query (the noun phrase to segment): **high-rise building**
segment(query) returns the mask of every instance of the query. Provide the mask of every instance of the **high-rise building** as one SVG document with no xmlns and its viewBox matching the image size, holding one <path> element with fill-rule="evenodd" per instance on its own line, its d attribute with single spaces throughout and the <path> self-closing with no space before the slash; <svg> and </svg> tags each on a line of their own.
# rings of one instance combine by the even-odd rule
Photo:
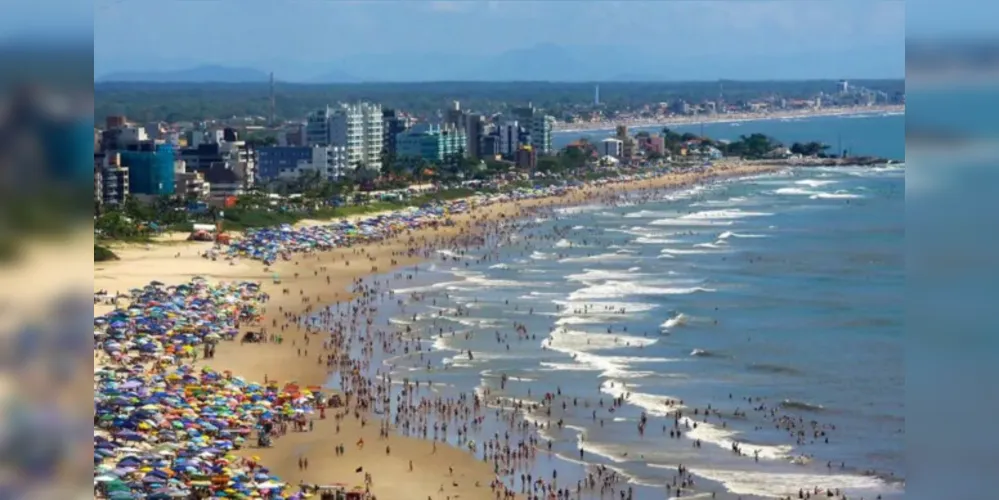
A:
<svg viewBox="0 0 999 500">
<path fill-rule="evenodd" d="M 171 195 L 175 194 L 174 163 L 174 149 L 172 145 L 148 140 L 127 145 L 125 150 L 121 151 L 120 156 L 122 166 L 128 167 L 129 177 L 129 191 L 134 194 L 155 195 Z"/>
<path fill-rule="evenodd" d="M 120 153 L 100 153 L 95 155 L 94 165 L 95 201 L 102 206 L 121 206 L 126 202 L 130 194 L 129 185 L 129 168 L 121 166 Z"/>
<path fill-rule="evenodd" d="M 305 145 L 310 147 L 318 145 L 321 146 L 329 145 L 330 141 L 330 120 L 331 110 L 329 106 L 318 109 L 308 115 L 305 127 Z"/>
<path fill-rule="evenodd" d="M 392 161 L 397 155 L 397 136 L 408 129 L 408 122 L 395 109 L 382 109 L 383 127 L 383 149 L 386 159 Z"/>
<path fill-rule="evenodd" d="M 417 159 L 422 159 L 437 163 L 451 162 L 465 156 L 466 138 L 464 129 L 457 127 L 447 122 L 442 126 L 423 124 L 399 135 L 397 139 L 397 153 L 400 161 L 411 161 Z"/>
<path fill-rule="evenodd" d="M 535 152 L 540 155 L 545 155 L 550 154 L 553 150 L 553 143 L 552 136 L 555 122 L 555 118 L 549 115 L 545 115 L 535 108 L 529 103 L 527 107 L 519 108 L 515 108 L 513 111 L 515 118 L 530 136 L 530 143 L 533 147 Z"/>
<path fill-rule="evenodd" d="M 466 115 L 461 109 L 459 101 L 452 101 L 452 107 L 447 110 L 444 117 L 444 122 L 455 126 L 456 127 L 464 128 Z"/>
<path fill-rule="evenodd" d="M 341 104 L 336 107 L 328 107 L 316 111 L 309 115 L 306 126 L 306 145 L 310 147 L 315 146 L 336 146 L 345 148 L 349 168 L 365 167 L 377 171 L 381 170 L 381 157 L 384 146 L 383 115 L 381 105 L 361 102 L 354 104 Z"/>
<path fill-rule="evenodd" d="M 483 156 L 481 149 L 483 137 L 485 136 L 486 121 L 484 116 L 480 114 L 472 113 L 467 115 L 465 121 L 466 153 L 468 157 L 477 159 Z"/>
<path fill-rule="evenodd" d="M 620 159 L 623 153 L 623 141 L 615 138 L 607 138 L 600 142 L 600 156 L 609 156 L 618 159 Z"/>
<path fill-rule="evenodd" d="M 497 126 L 497 151 L 499 155 L 510 156 L 514 155 L 520 144 L 521 129 L 517 121 L 508 121 Z"/>
</svg>

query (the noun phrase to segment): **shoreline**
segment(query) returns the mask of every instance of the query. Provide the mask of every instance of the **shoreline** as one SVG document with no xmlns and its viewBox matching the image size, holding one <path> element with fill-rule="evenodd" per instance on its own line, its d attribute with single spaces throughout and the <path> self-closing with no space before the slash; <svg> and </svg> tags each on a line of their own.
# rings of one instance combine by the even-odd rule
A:
<svg viewBox="0 0 999 500">
<path fill-rule="evenodd" d="M 591 132 L 614 131 L 618 125 L 623 125 L 632 128 L 641 128 L 685 126 L 781 120 L 790 119 L 802 119 L 841 116 L 858 116 L 892 114 L 905 114 L 905 105 L 889 105 L 887 106 L 860 106 L 829 108 L 824 108 L 817 110 L 791 110 L 772 113 L 738 113 L 697 116 L 667 117 L 644 119 L 575 123 L 557 122 L 552 133 L 565 134 L 583 132 Z"/>
<path fill-rule="evenodd" d="M 478 340 L 480 334 L 484 334 L 487 338 L 491 337 L 489 331 L 495 326 L 499 328 L 501 324 L 505 324 L 506 315 L 498 314 L 494 307 L 487 313 L 483 312 L 480 308 L 490 303 L 494 306 L 501 304 L 504 296 L 510 297 L 509 303 L 510 307 L 514 307 L 514 297 L 532 288 L 520 285 L 516 293 L 511 293 L 507 289 L 512 284 L 502 283 L 509 279 L 518 281 L 522 278 L 502 274 L 497 275 L 485 270 L 486 265 L 491 269 L 508 269 L 507 264 L 518 263 L 513 267 L 524 273 L 535 272 L 534 266 L 530 265 L 525 257 L 531 250 L 529 245 L 525 251 L 520 252 L 517 259 L 517 253 L 507 254 L 505 260 L 490 251 L 483 254 L 482 249 L 476 248 L 467 248 L 469 255 L 462 251 L 449 252 L 437 258 L 434 266 L 430 266 L 430 271 L 436 274 L 433 278 L 414 287 L 410 284 L 406 290 L 399 290 L 399 294 L 404 293 L 408 296 L 412 294 L 412 300 L 407 302 L 405 307 L 395 308 L 395 313 L 390 312 L 386 315 L 399 324 L 410 324 L 410 317 L 414 311 L 408 310 L 410 304 L 419 311 L 420 323 L 423 327 L 419 330 L 414 328 L 414 332 L 424 330 L 431 330 L 436 333 L 438 324 L 435 320 L 431 326 L 426 326 L 427 311 L 434 317 L 438 316 L 438 312 L 442 311 L 444 316 L 451 320 L 443 322 L 444 330 L 443 337 L 438 338 L 433 334 L 429 340 L 440 339 L 440 343 L 434 342 L 433 352 L 437 354 L 433 358 L 434 367 L 442 366 L 446 366 L 450 363 L 454 366 L 459 366 L 463 368 L 474 366 L 472 371 L 458 369 L 463 375 L 452 375 L 444 379 L 449 382 L 453 381 L 455 385 L 448 385 L 446 390 L 442 389 L 446 397 L 474 390 L 478 393 L 481 389 L 482 397 L 490 403 L 490 408 L 499 408 L 505 417 L 510 417 L 511 413 L 516 413 L 517 419 L 530 423 L 533 435 L 542 440 L 551 439 L 556 441 L 555 456 L 547 459 L 545 464 L 539 464 L 534 469 L 535 475 L 546 476 L 554 471 L 558 471 L 558 478 L 560 482 L 567 478 L 570 484 L 580 477 L 572 473 L 577 469 L 589 470 L 601 466 L 605 466 L 623 475 L 628 478 L 628 483 L 622 486 L 626 487 L 634 484 L 638 494 L 638 498 L 662 498 L 658 496 L 648 496 L 657 494 L 655 490 L 662 491 L 663 483 L 648 480 L 641 470 L 637 471 L 630 467 L 627 473 L 624 468 L 615 467 L 619 460 L 623 462 L 630 462 L 629 465 L 634 465 L 634 459 L 619 457 L 620 449 L 616 453 L 596 448 L 592 449 L 586 448 L 587 457 L 585 462 L 578 461 L 574 458 L 569 441 L 575 442 L 575 438 L 571 436 L 572 432 L 568 432 L 568 440 L 564 430 L 560 427 L 556 428 L 556 417 L 558 421 L 558 425 L 562 425 L 562 418 L 553 416 L 550 412 L 546 418 L 543 409 L 548 408 L 553 411 L 557 405 L 542 405 L 538 411 L 528 411 L 526 407 L 532 405 L 540 396 L 540 391 L 554 391 L 558 382 L 546 377 L 547 384 L 537 385 L 529 385 L 537 381 L 530 372 L 539 371 L 556 371 L 555 365 L 562 366 L 561 361 L 556 359 L 544 359 L 547 363 L 541 363 L 542 367 L 547 364 L 549 369 L 540 368 L 527 370 L 526 375 L 520 366 L 508 367 L 504 365 L 497 365 L 495 357 L 512 358 L 508 352 L 505 357 L 502 352 L 502 345 L 489 347 L 480 343 L 473 343 L 467 335 L 463 339 L 461 334 L 469 327 L 478 329 L 474 338 Z M 811 491 L 805 483 L 810 479 L 815 479 L 817 484 L 823 484 L 821 478 L 828 474 L 826 479 L 831 482 L 824 484 L 849 484 L 848 488 L 864 489 L 869 488 L 879 488 L 892 489 L 900 485 L 904 487 L 905 481 L 888 473 L 874 473 L 854 466 L 849 468 L 842 468 L 835 472 L 814 472 L 809 469 L 799 471 L 785 472 L 760 472 L 762 474 L 782 475 L 791 481 L 795 478 L 802 480 L 800 485 L 794 485 L 795 491 L 800 486 L 805 486 L 804 491 L 809 492 L 809 496 L 826 496 L 826 490 L 818 491 Z M 741 482 L 737 481 L 731 476 L 726 476 L 722 474 L 730 471 L 718 471 L 713 467 L 702 464 L 690 466 L 689 475 L 697 478 L 697 489 L 690 489 L 684 488 L 684 497 L 690 495 L 695 498 L 716 498 L 728 500 L 747 498 L 769 498 L 776 495 L 758 493 L 750 493 L 746 491 L 746 481 Z M 719 443 L 718 439 L 732 439 L 744 448 L 748 448 L 750 457 L 754 448 L 764 450 L 763 456 L 767 459 L 777 461 L 789 458 L 794 466 L 805 465 L 812 461 L 812 457 L 808 457 L 805 452 L 780 458 L 767 457 L 769 450 L 775 450 L 784 446 L 784 444 L 775 444 L 765 439 L 761 441 L 741 434 L 750 430 L 742 429 L 732 431 L 739 437 L 727 438 L 720 438 L 714 433 L 719 433 L 724 436 L 724 427 L 717 423 L 713 429 L 709 427 L 702 438 L 698 438 L 698 442 L 702 439 L 721 449 L 725 447 L 723 442 Z M 665 396 L 658 392 L 652 396 L 644 394 L 638 395 L 645 400 L 638 403 L 633 402 L 625 395 L 624 406 L 632 406 L 630 414 L 623 414 L 625 408 L 616 408 L 623 419 L 637 420 L 637 414 L 640 410 L 643 415 L 648 411 L 655 416 L 657 409 L 645 405 L 651 405 L 648 398 L 653 397 L 662 400 L 667 398 L 674 399 L 672 394 Z M 515 394 L 508 391 L 504 392 L 502 396 L 490 394 L 492 390 L 499 391 L 499 386 L 497 382 L 501 376 L 505 378 L 509 375 L 509 380 L 518 383 L 528 384 L 526 399 L 522 400 L 517 398 L 525 397 L 523 393 L 523 386 L 521 386 L 520 394 Z M 544 316 L 553 316 L 550 309 L 538 309 L 539 302 L 531 302 L 532 297 L 520 296 L 520 300 L 525 298 L 528 302 L 516 301 L 522 312 L 526 313 L 527 306 L 531 306 L 531 314 L 539 313 Z M 562 255 L 552 256 L 551 252 L 560 252 L 557 248 L 573 248 L 569 246 L 560 245 L 566 240 L 560 240 L 560 244 L 554 249 L 537 246 L 537 250 L 543 250 L 548 253 L 547 259 L 561 259 L 567 256 Z M 579 392 L 574 392 L 570 394 L 566 392 L 566 380 L 563 376 L 559 381 L 559 395 L 567 401 L 570 396 L 574 400 Z M 521 241 L 532 241 L 530 237 L 524 236 L 520 230 L 530 230 L 531 223 L 513 230 L 511 234 L 517 234 L 525 238 L 517 238 Z M 418 363 L 414 365 L 411 361 L 408 363 L 404 362 L 401 368 L 400 373 L 421 368 Z M 499 296 L 499 300 L 494 296 L 480 304 L 481 297 L 480 292 L 492 295 L 490 291 L 495 291 Z M 550 246 L 557 238 L 571 238 L 561 234 L 556 230 L 550 241 L 546 240 L 545 245 Z M 677 470 L 668 466 L 656 464 L 647 464 L 647 466 L 657 469 L 665 469 L 671 471 Z M 688 425 L 692 423 L 696 430 L 698 417 L 684 417 Z M 433 375 L 430 371 L 425 372 L 421 371 L 419 376 L 432 377 L 436 383 L 438 375 Z M 606 355 L 607 357 L 622 356 L 628 356 L 627 353 L 614 351 Z M 475 352 L 475 358 L 470 358 L 467 365 L 465 359 L 466 352 L 470 356 L 473 348 Z M 643 340 L 636 335 L 630 336 L 625 333 L 625 338 L 632 340 Z M 628 449 L 628 453 L 621 456 L 627 457 L 629 452 L 633 457 L 637 455 L 636 449 Z M 783 499 L 788 494 L 795 496 L 793 491 L 789 489 L 779 497 Z M 557 223 L 567 229 L 572 222 L 564 221 Z M 504 342 L 508 342 L 507 350 L 514 343 L 512 334 L 509 341 L 504 338 Z M 546 331 L 542 327 L 539 331 L 538 339 L 543 338 Z M 848 498 L 845 492 L 841 497 L 838 493 L 831 498 L 843 499 Z M 566 354 L 572 351 L 564 351 L 556 347 L 547 348 Z M 586 231 L 585 227 L 582 225 L 573 227 L 573 230 Z M 464 261 L 466 267 L 470 261 L 472 264 L 471 270 L 461 268 Z M 737 483 L 738 488 L 734 487 L 730 493 L 728 483 Z M 451 301 L 454 295 L 462 295 L 457 303 Z M 628 388 L 624 386 L 617 394 L 627 394 Z M 534 389 L 538 397 L 531 398 L 530 389 Z M 582 431 L 580 443 L 584 443 L 586 433 Z M 524 404 L 525 408 L 517 409 L 518 400 Z M 574 432 L 581 430 L 566 423 L 566 427 L 571 427 Z M 430 297 L 434 297 L 433 307 L 429 307 Z M 553 294 L 538 292 L 539 296 L 548 296 Z M 471 289 L 477 290 L 476 294 L 468 295 Z M 848 497 L 853 498 L 858 497 L 854 491 Z M 499 245 L 503 246 L 512 244 L 512 240 Z M 658 211 L 658 209 L 647 207 L 643 211 L 649 210 Z M 582 271 L 576 270 L 571 272 L 590 272 L 589 268 Z M 463 284 L 464 280 L 469 280 L 468 288 Z M 593 249 L 597 253 L 601 252 L 590 245 L 588 248 Z M 478 323 L 478 327 L 474 327 L 469 321 Z M 454 325 L 448 334 L 448 324 Z M 530 258 L 544 259 L 544 255 Z M 584 401 L 586 396 L 580 395 L 580 401 Z M 545 276 L 546 281 L 552 281 L 551 277 Z M 590 332 L 597 336 L 601 334 L 600 332 Z M 527 274 L 518 274 L 515 276 L 530 276 Z M 446 287 L 447 293 L 442 285 L 455 285 Z M 702 476 L 701 471 L 711 474 Z M 728 420 L 728 424 L 732 426 L 733 420 Z M 686 460 L 680 459 L 683 464 L 687 464 Z M 560 299 L 569 300 L 563 296 L 559 296 Z M 573 400 L 570 410 L 576 404 Z M 646 273 L 644 265 L 641 272 Z M 515 352 L 522 353 L 524 351 L 518 351 L 515 347 Z M 543 301 L 552 301 L 549 297 Z M 629 389 L 637 391 L 642 391 L 642 389 Z M 707 404 L 710 409 L 713 402 Z M 501 420 L 497 417 L 490 417 L 496 420 Z M 463 317 L 470 317 L 467 322 Z M 566 325 L 575 324 L 567 321 Z M 571 370 L 571 368 L 558 368 L 560 369 Z M 634 211 L 644 207 L 638 206 Z M 532 341 L 526 344 L 535 345 Z M 545 231 L 545 235 L 553 234 Z M 482 333 L 478 330 L 488 330 Z M 580 364 L 585 364 L 590 361 L 585 361 Z M 563 405 L 563 415 L 566 409 Z M 765 481 L 757 484 L 767 484 Z M 489 286 L 496 286 L 495 290 Z M 471 390 L 469 386 L 476 386 Z M 687 409 L 694 409 L 693 405 Z M 497 248 L 495 245 L 488 248 Z M 669 452 L 678 452 L 674 449 Z M 588 253 L 587 260 L 591 257 Z M 475 297 L 474 302 L 470 297 Z M 623 332 L 628 332 L 626 327 Z M 657 217 L 665 217 L 663 214 Z M 536 232 L 533 238 L 537 238 Z M 562 324 L 556 321 L 556 325 Z M 540 423 L 541 427 L 535 427 Z M 678 453 L 683 454 L 682 449 Z M 666 497 L 672 497 L 667 493 Z M 678 493 L 675 497 L 681 497 Z M 798 460 L 804 461 L 799 464 Z M 534 289 L 541 290 L 541 288 L 533 288 Z M 586 300 L 580 298 L 581 302 Z M 608 391 L 603 394 L 610 394 Z M 688 433 L 691 428 L 688 426 Z M 665 433 L 665 426 L 662 431 Z M 595 208 L 595 212 L 600 210 Z M 532 296 L 536 292 L 531 292 Z M 596 344 L 597 339 L 593 339 Z M 712 352 L 711 356 L 716 356 Z M 638 406 L 638 410 L 633 408 Z M 553 454 L 549 450 L 549 455 Z M 578 220 L 574 223 L 579 224 Z M 554 302 L 559 303 L 556 299 Z M 644 384 L 635 386 L 639 387 Z M 529 340 L 537 340 L 533 338 Z M 641 410 L 644 406 L 645 410 Z M 738 423 L 738 419 L 734 420 Z"/>
<path fill-rule="evenodd" d="M 198 274 L 212 281 L 249 280 L 261 282 L 261 289 L 270 296 L 261 326 L 281 325 L 281 334 L 291 342 L 238 345 L 234 343 L 222 343 L 214 359 L 196 364 L 259 382 L 263 380 L 294 381 L 301 385 L 324 385 L 330 376 L 328 368 L 299 353 L 300 340 L 310 336 L 298 322 L 286 320 L 285 313 L 301 316 L 317 311 L 316 306 L 337 308 L 356 296 L 349 290 L 356 280 L 400 270 L 428 259 L 428 249 L 446 248 L 473 237 L 504 219 L 529 215 L 532 210 L 577 205 L 629 190 L 675 188 L 713 178 L 748 175 L 777 170 L 778 166 L 755 166 L 736 163 L 715 168 L 711 173 L 670 174 L 650 179 L 583 187 L 561 196 L 490 204 L 453 217 L 455 226 L 418 229 L 387 239 L 321 253 L 293 255 L 292 260 L 265 267 L 262 263 L 242 259 L 232 262 L 207 260 L 196 255 L 212 247 L 210 243 L 183 243 L 148 250 L 137 246 L 115 248 L 122 260 L 95 264 L 95 291 L 140 287 L 153 280 L 176 285 Z M 272 448 L 244 450 L 243 455 L 255 455 L 284 481 L 326 484 L 333 482 L 360 483 L 356 469 L 373 470 L 373 493 L 380 498 L 412 498 L 414 494 L 433 496 L 443 489 L 447 494 L 470 498 L 494 498 L 489 484 L 495 476 L 487 463 L 469 460 L 466 450 L 448 446 L 437 448 L 433 442 L 391 434 L 392 457 L 382 453 L 380 445 L 355 450 L 351 445 L 357 436 L 373 444 L 382 441 L 374 426 L 345 414 L 341 421 L 316 419 L 314 431 L 289 434 L 277 439 Z M 309 469 L 296 471 L 296 462 L 305 453 L 311 464 Z M 349 449 L 342 458 L 334 455 L 331 448 L 344 444 Z M 419 464 L 416 476 L 409 469 L 409 460 Z M 385 481 L 384 477 L 409 477 L 407 481 Z M 95 306 L 95 316 L 109 308 Z M 356 265 L 364 257 L 373 265 Z M 274 283 L 275 272 L 282 283 Z M 456 477 L 447 471 L 453 466 Z"/>
</svg>

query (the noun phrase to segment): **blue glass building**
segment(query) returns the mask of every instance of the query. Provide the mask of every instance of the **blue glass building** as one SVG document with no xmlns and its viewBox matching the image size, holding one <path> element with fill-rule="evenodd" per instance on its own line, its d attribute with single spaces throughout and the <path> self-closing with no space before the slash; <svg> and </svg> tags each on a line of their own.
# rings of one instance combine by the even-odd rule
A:
<svg viewBox="0 0 999 500">
<path fill-rule="evenodd" d="M 129 167 L 129 188 L 131 193 L 136 194 L 159 195 L 173 195 L 175 191 L 174 169 L 175 151 L 171 144 L 141 144 L 120 152 L 122 165 Z"/>
<path fill-rule="evenodd" d="M 256 177 L 258 181 L 264 182 L 272 180 L 277 178 L 282 170 L 290 170 L 294 169 L 300 160 L 306 161 L 310 161 L 312 157 L 312 149 L 309 147 L 263 147 L 257 149 L 258 156 L 257 163 L 257 172 Z"/>
</svg>

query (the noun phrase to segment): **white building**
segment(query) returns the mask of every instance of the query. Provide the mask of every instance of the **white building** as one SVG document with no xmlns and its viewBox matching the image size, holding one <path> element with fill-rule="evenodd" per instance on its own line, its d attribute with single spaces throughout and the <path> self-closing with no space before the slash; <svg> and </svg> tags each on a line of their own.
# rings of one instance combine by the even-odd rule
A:
<svg viewBox="0 0 999 500">
<path fill-rule="evenodd" d="M 311 152 L 311 158 L 306 160 L 300 160 L 292 167 L 280 168 L 277 172 L 277 177 L 283 180 L 289 180 L 298 179 L 309 171 L 318 170 L 324 180 L 332 182 L 339 180 L 348 167 L 346 148 L 338 146 L 313 146 Z"/>
<path fill-rule="evenodd" d="M 143 127 L 128 126 L 120 129 L 117 141 L 121 145 L 134 144 L 146 141 L 150 139 L 145 128 Z"/>
<path fill-rule="evenodd" d="M 599 154 L 601 157 L 610 156 L 617 159 L 621 159 L 623 152 L 623 141 L 615 138 L 608 138 L 601 141 L 600 146 Z"/>
<path fill-rule="evenodd" d="M 383 118 L 380 104 L 362 103 L 342 105 L 318 110 L 309 115 L 305 129 L 306 146 L 333 146 L 343 148 L 346 153 L 346 163 L 349 169 L 362 165 L 372 170 L 381 171 L 381 154 L 383 146 Z"/>
<path fill-rule="evenodd" d="M 339 180 L 349 166 L 348 161 L 348 155 L 345 147 L 339 146 L 328 146 L 326 147 L 314 147 L 312 150 L 312 157 L 310 162 L 300 161 L 298 165 L 299 171 L 310 170 L 319 170 L 321 176 L 326 180 L 332 182 Z"/>
</svg>

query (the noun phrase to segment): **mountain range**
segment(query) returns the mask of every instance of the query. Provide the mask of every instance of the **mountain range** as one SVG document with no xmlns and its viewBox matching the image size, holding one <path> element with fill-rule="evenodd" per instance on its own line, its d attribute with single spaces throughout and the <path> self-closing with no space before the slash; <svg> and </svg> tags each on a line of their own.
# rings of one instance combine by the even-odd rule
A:
<svg viewBox="0 0 999 500">
<path fill-rule="evenodd" d="M 303 61 L 281 60 L 243 62 L 238 65 L 212 64 L 191 65 L 190 61 L 142 61 L 147 68 L 105 72 L 95 82 L 267 82 L 272 70 L 279 81 L 298 83 L 330 83 L 446 81 L 680 81 L 730 79 L 753 80 L 785 80 L 858 78 L 899 78 L 904 76 L 905 67 L 904 54 L 886 46 L 885 50 L 856 49 L 825 53 L 784 53 L 749 59 L 727 54 L 692 54 L 666 51 L 657 47 L 587 47 L 540 44 L 535 46 L 488 55 L 401 52 L 384 54 L 359 54 L 328 61 Z"/>
</svg>

